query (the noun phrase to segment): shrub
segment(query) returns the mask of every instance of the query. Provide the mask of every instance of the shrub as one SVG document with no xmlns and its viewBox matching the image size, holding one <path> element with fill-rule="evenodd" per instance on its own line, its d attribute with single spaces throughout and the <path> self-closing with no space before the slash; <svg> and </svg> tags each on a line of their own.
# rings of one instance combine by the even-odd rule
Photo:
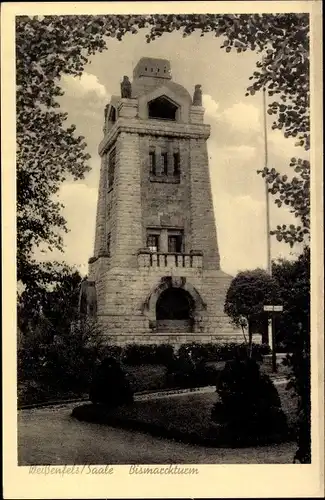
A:
<svg viewBox="0 0 325 500">
<path fill-rule="evenodd" d="M 247 344 L 243 343 L 210 343 L 202 344 L 193 342 L 191 343 L 183 344 L 179 349 L 178 354 L 182 355 L 187 352 L 191 352 L 192 359 L 196 362 L 203 359 L 206 361 L 226 361 L 234 359 L 238 355 L 246 357 L 247 349 Z M 262 356 L 270 353 L 270 347 L 265 344 L 252 344 L 252 358 L 258 360 L 262 360 Z"/>
<path fill-rule="evenodd" d="M 95 362 L 100 356 L 102 345 L 102 338 L 95 324 L 84 322 L 74 324 L 73 329 L 56 336 L 48 343 L 42 343 L 40 338 L 35 338 L 31 335 L 25 338 L 18 351 L 18 382 L 26 388 L 33 385 L 26 382 L 37 383 L 38 390 L 26 390 L 25 395 L 21 394 L 21 398 L 26 404 L 36 402 L 39 394 L 39 402 L 43 400 L 43 394 L 50 393 L 60 397 L 72 392 L 77 395 L 89 392 L 89 383 Z"/>
<path fill-rule="evenodd" d="M 104 359 L 95 369 L 90 388 L 90 400 L 95 404 L 101 404 L 107 407 L 113 408 L 125 404 L 131 403 L 133 400 L 133 393 L 131 389 L 130 384 L 125 373 L 122 369 L 120 363 L 112 357 Z"/>
<path fill-rule="evenodd" d="M 191 356 L 189 351 L 181 348 L 178 353 L 167 367 L 166 384 L 168 387 L 189 388 L 200 387 L 208 385 L 215 385 L 217 377 L 217 372 L 215 368 L 206 366 L 205 360 L 203 358 L 199 359 L 198 357 Z"/>
<path fill-rule="evenodd" d="M 207 366 L 205 362 L 201 361 L 196 364 L 195 371 L 195 376 L 196 386 L 199 387 L 211 385 L 216 385 L 217 380 L 218 376 L 218 372 L 215 368 L 211 366 Z"/>
<path fill-rule="evenodd" d="M 224 369 L 219 375 L 216 390 L 221 400 L 214 405 L 211 416 L 212 420 L 221 426 L 225 433 L 233 438 L 235 443 L 246 442 L 250 444 L 281 438 L 287 435 L 287 423 L 285 415 L 282 410 L 279 396 L 277 390 L 268 376 L 260 373 L 259 366 L 255 360 L 238 358 L 226 364 Z"/>
<path fill-rule="evenodd" d="M 157 344 L 128 344 L 124 346 L 108 345 L 103 347 L 102 352 L 102 357 L 112 357 L 120 361 L 125 365 L 133 366 L 142 365 L 160 365 L 169 366 L 173 363 L 174 359 L 188 356 L 190 351 L 194 363 L 201 361 L 225 361 L 233 359 L 239 351 L 245 356 L 247 347 L 246 344 L 227 343 L 223 344 L 215 344 L 211 343 L 207 344 L 193 342 L 184 344 L 179 349 L 176 357 L 174 346 L 167 344 L 155 345 Z M 262 360 L 262 355 L 270 353 L 269 346 L 263 345 L 253 344 L 253 357 L 258 360 Z"/>
<path fill-rule="evenodd" d="M 159 345 L 153 344 L 128 344 L 123 348 L 122 355 L 122 359 L 124 364 L 131 365 L 154 364 L 168 365 L 173 358 L 174 354 L 174 348 L 172 345 L 164 344 Z"/>
<path fill-rule="evenodd" d="M 195 362 L 191 358 L 186 350 L 182 350 L 180 349 L 179 353 L 171 360 L 167 367 L 166 382 L 167 387 L 174 387 L 185 388 L 194 387 L 195 381 Z"/>
<path fill-rule="evenodd" d="M 121 346 L 115 345 L 104 345 L 102 350 L 101 355 L 102 359 L 104 359 L 110 357 L 119 360 L 122 358 L 123 349 Z"/>
</svg>

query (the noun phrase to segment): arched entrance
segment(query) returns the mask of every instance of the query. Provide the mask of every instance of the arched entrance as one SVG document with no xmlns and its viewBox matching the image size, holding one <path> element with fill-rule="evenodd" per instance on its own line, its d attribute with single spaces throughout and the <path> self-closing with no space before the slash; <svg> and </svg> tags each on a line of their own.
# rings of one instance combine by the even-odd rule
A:
<svg viewBox="0 0 325 500">
<path fill-rule="evenodd" d="M 156 327 L 158 332 L 191 332 L 193 325 L 194 302 L 190 294 L 182 288 L 169 287 L 160 294 L 156 303 Z"/>
<path fill-rule="evenodd" d="M 152 331 L 156 331 L 162 333 L 178 333 L 176 332 L 190 333 L 200 331 L 200 324 L 203 316 L 206 309 L 206 305 L 196 288 L 184 277 L 166 276 L 161 278 L 158 282 L 151 290 L 142 306 L 142 311 L 149 321 L 149 327 Z"/>
</svg>

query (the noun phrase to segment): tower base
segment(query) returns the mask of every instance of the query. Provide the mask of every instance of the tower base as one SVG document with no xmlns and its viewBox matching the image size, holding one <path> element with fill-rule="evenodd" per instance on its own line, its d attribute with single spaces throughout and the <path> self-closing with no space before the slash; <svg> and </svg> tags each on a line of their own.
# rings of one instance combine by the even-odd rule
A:
<svg viewBox="0 0 325 500">
<path fill-rule="evenodd" d="M 98 325 L 110 344 L 121 345 L 129 343 L 146 344 L 171 344 L 176 347 L 182 344 L 191 342 L 210 343 L 244 342 L 242 332 L 231 324 L 229 317 L 225 315 L 223 311 L 226 294 L 232 278 L 220 270 L 199 270 L 191 267 L 173 268 L 163 268 L 143 267 L 139 269 L 124 269 L 116 268 L 104 270 L 105 260 L 99 259 L 91 266 L 89 278 L 96 282 L 97 302 L 97 317 Z"/>
</svg>

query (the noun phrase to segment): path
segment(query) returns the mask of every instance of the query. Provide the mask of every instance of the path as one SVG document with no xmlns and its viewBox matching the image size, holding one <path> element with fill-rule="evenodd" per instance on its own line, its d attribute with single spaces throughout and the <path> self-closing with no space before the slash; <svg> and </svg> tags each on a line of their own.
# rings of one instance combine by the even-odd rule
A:
<svg viewBox="0 0 325 500">
<path fill-rule="evenodd" d="M 235 449 L 222 449 L 199 447 L 153 437 L 149 435 L 110 427 L 102 425 L 80 422 L 70 416 L 72 408 L 77 404 L 73 403 L 59 406 L 24 410 L 19 411 L 18 418 L 18 464 L 23 465 L 104 464 L 142 464 L 199 463 L 203 464 L 260 463 L 292 463 L 292 459 L 295 449 L 294 443 L 286 443 L 279 445 L 255 448 Z"/>
</svg>

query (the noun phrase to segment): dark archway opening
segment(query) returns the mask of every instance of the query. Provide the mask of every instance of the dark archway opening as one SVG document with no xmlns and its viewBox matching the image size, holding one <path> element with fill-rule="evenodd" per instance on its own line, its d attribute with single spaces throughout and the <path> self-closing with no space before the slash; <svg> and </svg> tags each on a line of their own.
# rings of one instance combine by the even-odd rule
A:
<svg viewBox="0 0 325 500">
<path fill-rule="evenodd" d="M 158 98 L 148 103 L 148 110 L 149 118 L 162 119 L 167 120 L 171 120 L 175 121 L 176 119 L 177 106 L 170 101 L 165 97 L 158 97 Z"/>
<path fill-rule="evenodd" d="M 157 330 L 161 332 L 163 331 L 170 332 L 188 332 L 192 331 L 193 321 L 194 302 L 190 294 L 186 291 L 180 288 L 173 288 L 171 287 L 162 292 L 157 301 L 156 306 L 156 314 Z"/>
</svg>

